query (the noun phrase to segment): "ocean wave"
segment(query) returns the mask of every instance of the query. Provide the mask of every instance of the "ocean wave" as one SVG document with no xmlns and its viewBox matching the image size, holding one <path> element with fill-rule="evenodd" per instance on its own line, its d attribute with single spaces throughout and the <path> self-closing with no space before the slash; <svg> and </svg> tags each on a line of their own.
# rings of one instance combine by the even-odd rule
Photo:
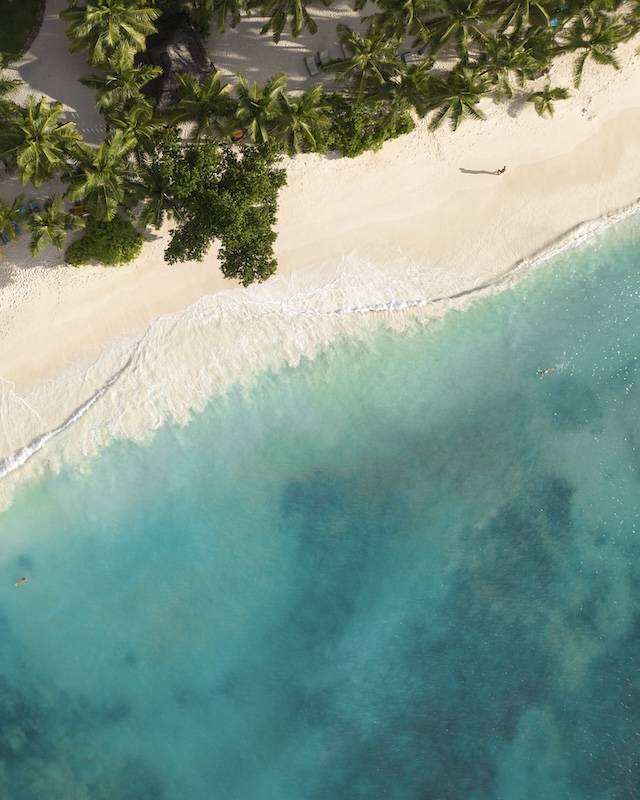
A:
<svg viewBox="0 0 640 800">
<path fill-rule="evenodd" d="M 143 441 L 165 422 L 184 424 L 212 398 L 226 392 L 232 385 L 248 385 L 264 372 L 292 366 L 313 358 L 342 338 L 361 338 L 373 329 L 386 328 L 399 333 L 434 320 L 453 308 L 460 309 L 476 298 L 508 288 L 526 274 L 569 249 L 587 242 L 597 233 L 638 211 L 637 204 L 603 219 L 583 224 L 531 259 L 519 261 L 500 275 L 491 275 L 470 285 L 460 277 L 413 262 L 396 247 L 376 263 L 353 252 L 331 268 L 324 264 L 244 290 L 234 290 L 204 297 L 185 311 L 155 320 L 140 337 L 115 339 L 92 365 L 48 382 L 26 397 L 20 397 L 7 385 L 0 393 L 0 409 L 5 452 L 0 453 L 0 507 L 7 505 L 19 480 L 38 478 L 46 470 L 60 470 L 65 463 L 83 469 L 99 449 L 114 439 L 125 438 Z"/>
</svg>

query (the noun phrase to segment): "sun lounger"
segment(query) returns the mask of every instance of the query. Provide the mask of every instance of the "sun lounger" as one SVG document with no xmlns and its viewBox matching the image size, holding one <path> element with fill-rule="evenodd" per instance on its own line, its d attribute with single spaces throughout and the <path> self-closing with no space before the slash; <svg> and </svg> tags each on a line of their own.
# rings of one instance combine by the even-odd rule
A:
<svg viewBox="0 0 640 800">
<path fill-rule="evenodd" d="M 318 52 L 317 60 L 320 65 L 325 66 L 330 62 L 329 51 L 328 49 L 324 49 Z"/>
<path fill-rule="evenodd" d="M 308 70 L 310 76 L 314 76 L 319 74 L 319 71 L 316 62 L 315 58 L 312 56 L 307 56 L 304 60 Z"/>
<path fill-rule="evenodd" d="M 30 200 L 29 203 L 29 208 L 32 213 L 41 213 L 41 208 L 38 203 L 34 200 Z"/>
<path fill-rule="evenodd" d="M 9 243 L 9 237 L 3 232 L 5 231 L 0 231 L 0 243 L 5 244 Z"/>
<path fill-rule="evenodd" d="M 418 52 L 409 51 L 402 56 L 404 63 L 408 66 L 419 63 L 423 60 Z"/>
<path fill-rule="evenodd" d="M 12 221 L 12 224 L 17 234 L 20 235 L 22 234 L 22 229 L 20 225 L 14 221 Z"/>
</svg>

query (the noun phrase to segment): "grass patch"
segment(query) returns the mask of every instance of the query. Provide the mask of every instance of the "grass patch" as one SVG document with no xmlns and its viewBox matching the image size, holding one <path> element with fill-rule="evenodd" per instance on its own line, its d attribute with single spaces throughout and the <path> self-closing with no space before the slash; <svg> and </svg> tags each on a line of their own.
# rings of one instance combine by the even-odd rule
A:
<svg viewBox="0 0 640 800">
<path fill-rule="evenodd" d="M 0 0 L 0 52 L 6 61 L 13 61 L 22 54 L 26 45 L 32 41 L 32 34 L 37 33 L 42 21 L 46 0 Z"/>
</svg>

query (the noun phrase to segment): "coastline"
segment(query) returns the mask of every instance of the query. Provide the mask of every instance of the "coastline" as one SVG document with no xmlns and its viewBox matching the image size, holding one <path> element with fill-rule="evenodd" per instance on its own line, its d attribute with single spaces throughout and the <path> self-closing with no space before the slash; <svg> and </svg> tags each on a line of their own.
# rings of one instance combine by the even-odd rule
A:
<svg viewBox="0 0 640 800">
<path fill-rule="evenodd" d="M 486 122 L 466 121 L 455 134 L 444 128 L 432 133 L 420 122 L 413 133 L 353 160 L 303 156 L 287 162 L 288 184 L 281 192 L 277 243 L 278 274 L 264 285 L 242 289 L 221 277 L 212 254 L 201 264 L 165 265 L 162 259 L 163 238 L 152 233 L 139 261 L 130 267 L 74 269 L 63 265 L 55 250 L 35 265 L 28 260 L 26 238 L 5 248 L 6 259 L 0 263 L 0 461 L 7 459 L 41 435 L 60 426 L 132 358 L 130 367 L 74 427 L 74 437 L 62 435 L 24 470 L 10 471 L 0 485 L 0 507 L 8 501 L 14 482 L 23 476 L 70 461 L 78 465 L 113 437 L 143 438 L 169 418 L 184 423 L 192 412 L 234 382 L 246 382 L 261 371 L 308 359 L 340 336 L 356 336 L 374 324 L 399 330 L 466 302 L 476 287 L 505 286 L 504 276 L 524 273 L 537 256 L 580 227 L 634 206 L 640 195 L 640 70 L 634 62 L 634 43 L 620 49 L 622 71 L 589 66 L 582 85 L 570 100 L 558 103 L 554 120 L 539 118 L 528 102 L 519 109 L 485 100 Z M 560 62 L 552 73 L 553 85 L 569 85 L 570 62 Z M 505 164 L 508 171 L 499 177 L 489 173 Z"/>
</svg>

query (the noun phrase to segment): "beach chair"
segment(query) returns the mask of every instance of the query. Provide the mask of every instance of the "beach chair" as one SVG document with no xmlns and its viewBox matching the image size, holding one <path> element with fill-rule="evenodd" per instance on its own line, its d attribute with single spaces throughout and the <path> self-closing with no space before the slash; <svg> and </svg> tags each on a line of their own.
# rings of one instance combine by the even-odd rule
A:
<svg viewBox="0 0 640 800">
<path fill-rule="evenodd" d="M 8 244 L 10 240 L 8 236 L 3 232 L 5 231 L 0 231 L 0 243 L 4 244 Z"/>
<path fill-rule="evenodd" d="M 402 55 L 402 59 L 407 66 L 412 66 L 410 65 L 421 63 L 422 59 L 419 53 L 414 51 L 410 51 Z"/>
<path fill-rule="evenodd" d="M 312 56 L 307 56 L 304 60 L 310 76 L 315 76 L 319 74 L 319 71 L 316 62 L 315 58 Z"/>
<path fill-rule="evenodd" d="M 42 210 L 38 203 L 34 200 L 30 200 L 29 203 L 29 208 L 31 213 L 40 213 L 43 211 Z"/>
<path fill-rule="evenodd" d="M 324 49 L 318 52 L 317 60 L 320 65 L 325 66 L 330 63 L 329 49 Z"/>
<path fill-rule="evenodd" d="M 16 222 L 12 220 L 12 224 L 15 230 L 17 235 L 21 235 L 22 233 L 22 229 L 20 225 Z"/>
</svg>

